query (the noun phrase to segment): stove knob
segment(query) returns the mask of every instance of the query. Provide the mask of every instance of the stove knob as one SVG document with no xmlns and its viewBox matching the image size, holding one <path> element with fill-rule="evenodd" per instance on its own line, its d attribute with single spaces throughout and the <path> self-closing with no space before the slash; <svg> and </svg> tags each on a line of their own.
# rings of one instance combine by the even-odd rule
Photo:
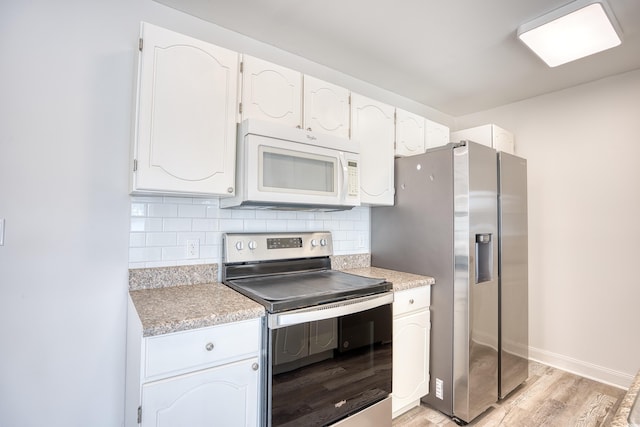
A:
<svg viewBox="0 0 640 427">
<path fill-rule="evenodd" d="M 249 241 L 248 244 L 248 248 L 251 250 L 255 250 L 257 247 L 257 242 L 255 241 Z"/>
<path fill-rule="evenodd" d="M 237 241 L 235 244 L 235 248 L 239 251 L 243 250 L 244 249 L 244 245 L 242 241 Z"/>
<path fill-rule="evenodd" d="M 318 241 L 316 239 L 312 239 L 311 242 L 310 241 L 312 247 L 314 247 L 318 246 Z"/>
<path fill-rule="evenodd" d="M 320 240 L 320 245 L 322 246 L 326 246 L 327 244 L 327 240 L 323 238 L 323 239 Z"/>
</svg>

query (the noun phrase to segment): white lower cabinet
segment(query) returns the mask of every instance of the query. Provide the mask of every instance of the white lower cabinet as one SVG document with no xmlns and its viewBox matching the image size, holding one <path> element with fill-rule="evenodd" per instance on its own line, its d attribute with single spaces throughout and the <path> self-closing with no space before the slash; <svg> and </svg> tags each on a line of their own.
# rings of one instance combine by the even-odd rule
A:
<svg viewBox="0 0 640 427">
<path fill-rule="evenodd" d="M 429 360 L 430 338 L 430 286 L 427 286 L 396 292 L 394 296 L 393 347 L 392 413 L 394 418 L 420 404 L 420 398 L 429 393 Z"/>
<path fill-rule="evenodd" d="M 196 372 L 149 383 L 142 385 L 141 427 L 175 427 L 179 426 L 200 427 L 227 426 L 258 426 L 257 396 L 256 391 L 258 387 L 258 358 L 256 357 Z"/>
<path fill-rule="evenodd" d="M 127 363 L 125 409 L 125 427 L 211 427 L 215 426 L 254 427 L 261 425 L 261 415 L 263 411 L 260 381 L 262 373 L 261 358 L 262 328 L 261 319 L 254 319 L 148 337 L 142 337 L 142 329 L 137 316 L 128 322 L 127 341 Z M 129 316 L 135 315 L 130 303 Z"/>
</svg>

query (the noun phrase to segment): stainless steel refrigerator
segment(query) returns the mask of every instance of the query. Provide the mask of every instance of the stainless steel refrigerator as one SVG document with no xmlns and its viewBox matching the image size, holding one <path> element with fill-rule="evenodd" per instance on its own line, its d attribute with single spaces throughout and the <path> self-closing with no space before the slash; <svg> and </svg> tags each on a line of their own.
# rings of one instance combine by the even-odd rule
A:
<svg viewBox="0 0 640 427">
<path fill-rule="evenodd" d="M 528 376 L 526 164 L 526 160 L 471 142 L 462 142 L 432 149 L 421 155 L 397 158 L 395 165 L 395 205 L 391 207 L 376 207 L 371 210 L 372 266 L 433 276 L 436 282 L 431 291 L 431 340 L 429 393 L 422 401 L 460 421 L 469 422 L 524 381 Z"/>
</svg>

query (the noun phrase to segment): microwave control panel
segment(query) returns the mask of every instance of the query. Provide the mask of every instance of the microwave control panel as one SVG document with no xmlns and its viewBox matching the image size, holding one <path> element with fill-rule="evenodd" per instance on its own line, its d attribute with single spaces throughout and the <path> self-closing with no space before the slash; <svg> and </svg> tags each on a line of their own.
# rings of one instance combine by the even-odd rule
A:
<svg viewBox="0 0 640 427">
<path fill-rule="evenodd" d="M 348 171 L 348 196 L 357 196 L 359 192 L 358 171 L 358 165 L 356 161 L 347 161 Z"/>
</svg>

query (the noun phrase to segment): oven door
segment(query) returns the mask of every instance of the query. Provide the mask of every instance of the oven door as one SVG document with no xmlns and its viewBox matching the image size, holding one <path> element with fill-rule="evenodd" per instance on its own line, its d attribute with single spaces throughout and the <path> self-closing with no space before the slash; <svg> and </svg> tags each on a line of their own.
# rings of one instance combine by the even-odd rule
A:
<svg viewBox="0 0 640 427">
<path fill-rule="evenodd" d="M 379 295 L 360 298 L 341 303 L 269 315 L 268 325 L 268 426 L 324 426 L 336 422 L 387 398 L 391 394 L 392 380 L 392 292 Z"/>
</svg>

